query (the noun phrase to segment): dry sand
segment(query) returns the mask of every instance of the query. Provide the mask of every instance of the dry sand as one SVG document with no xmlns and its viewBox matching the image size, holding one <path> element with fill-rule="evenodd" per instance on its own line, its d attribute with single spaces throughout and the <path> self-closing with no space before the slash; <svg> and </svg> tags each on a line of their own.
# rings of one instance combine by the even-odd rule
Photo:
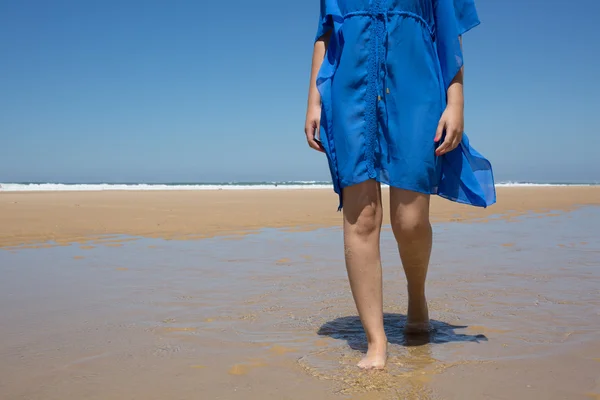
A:
<svg viewBox="0 0 600 400">
<path fill-rule="evenodd" d="M 106 192 L 0 192 L 0 247 L 15 246 L 51 241 L 65 243 L 85 241 L 90 236 L 109 234 L 118 234 L 175 239 L 194 238 L 243 233 L 266 227 L 305 229 L 340 225 L 342 216 L 337 211 L 337 197 L 329 190 L 247 190 L 241 191 L 224 190 L 220 191 L 175 191 L 153 192 L 148 191 Z M 484 219 L 494 216 L 512 217 L 528 212 L 550 212 L 554 210 L 569 210 L 582 205 L 600 204 L 600 187 L 554 187 L 516 188 L 498 189 L 498 204 L 485 210 L 456 204 L 434 196 L 432 207 L 432 218 L 434 222 Z"/>
</svg>

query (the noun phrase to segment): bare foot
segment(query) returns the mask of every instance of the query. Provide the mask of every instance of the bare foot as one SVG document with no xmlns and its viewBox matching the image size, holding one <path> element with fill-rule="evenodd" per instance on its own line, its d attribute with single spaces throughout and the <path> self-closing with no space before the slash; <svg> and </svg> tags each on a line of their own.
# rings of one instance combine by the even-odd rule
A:
<svg viewBox="0 0 600 400">
<path fill-rule="evenodd" d="M 431 326 L 430 326 L 427 302 L 425 296 L 409 296 L 409 303 L 407 320 L 405 328 L 405 333 L 411 334 L 426 333 L 431 331 Z"/>
<path fill-rule="evenodd" d="M 370 369 L 381 370 L 385 368 L 387 360 L 387 340 L 380 344 L 369 344 L 367 354 L 357 365 L 359 368 L 367 370 Z"/>
</svg>

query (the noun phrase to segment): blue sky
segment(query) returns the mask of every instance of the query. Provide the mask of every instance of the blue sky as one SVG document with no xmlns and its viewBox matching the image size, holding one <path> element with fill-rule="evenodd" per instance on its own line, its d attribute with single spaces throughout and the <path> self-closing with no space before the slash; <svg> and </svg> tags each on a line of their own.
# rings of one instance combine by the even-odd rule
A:
<svg viewBox="0 0 600 400">
<path fill-rule="evenodd" d="M 302 180 L 329 180 L 326 159 L 306 146 L 303 130 L 312 45 L 318 18 L 318 0 L 287 3 L 285 7 L 277 0 L 246 1 L 162 0 L 0 0 L 0 181 L 118 182 Z M 465 35 L 466 81 L 466 129 L 473 145 L 493 162 L 497 180 L 546 181 L 600 181 L 600 163 L 596 154 L 600 146 L 600 30 L 597 26 L 600 4 L 597 0 L 575 0 L 571 11 L 564 0 L 481 0 L 477 3 L 482 25 Z"/>
</svg>

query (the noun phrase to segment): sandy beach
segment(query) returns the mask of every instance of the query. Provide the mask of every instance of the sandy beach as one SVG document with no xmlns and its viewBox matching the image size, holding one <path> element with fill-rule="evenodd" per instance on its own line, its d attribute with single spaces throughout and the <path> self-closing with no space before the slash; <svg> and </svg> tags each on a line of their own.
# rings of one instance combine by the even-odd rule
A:
<svg viewBox="0 0 600 400">
<path fill-rule="evenodd" d="M 390 228 L 382 233 L 382 255 L 384 268 L 385 324 L 390 344 L 389 366 L 382 372 L 363 372 L 354 367 L 365 349 L 365 338 L 352 299 L 343 262 L 341 220 L 336 197 L 329 190 L 298 190 L 163 192 L 0 192 L 0 398 L 41 400 L 170 399 L 351 399 L 374 400 L 397 399 L 600 399 L 600 245 L 597 228 L 600 223 L 600 187 L 499 188 L 497 206 L 479 210 L 435 198 L 432 205 L 435 241 L 428 286 L 433 332 L 425 337 L 406 337 L 403 333 L 407 301 L 403 274 Z"/>
<path fill-rule="evenodd" d="M 250 232 L 264 228 L 311 229 L 341 225 L 342 214 L 337 211 L 337 197 L 331 190 L 222 190 L 218 191 L 175 191 L 153 192 L 145 191 L 67 192 L 0 192 L 0 246 L 15 246 L 52 241 L 61 244 L 84 241 L 97 235 L 118 234 L 171 239 L 190 239 Z M 542 213 L 570 210 L 583 205 L 600 205 L 600 187 L 544 187 L 522 188 L 508 187 L 498 189 L 498 203 L 490 208 L 482 209 L 456 204 L 437 197 L 432 198 L 432 222 L 487 220 L 491 218 L 511 218 L 530 212 Z M 386 214 L 384 224 L 390 220 Z"/>
</svg>

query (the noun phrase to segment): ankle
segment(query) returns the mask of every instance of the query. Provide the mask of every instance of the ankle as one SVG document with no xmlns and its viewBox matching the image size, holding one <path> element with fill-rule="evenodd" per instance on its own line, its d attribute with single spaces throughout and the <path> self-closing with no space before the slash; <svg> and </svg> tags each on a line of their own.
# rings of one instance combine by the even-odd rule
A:
<svg viewBox="0 0 600 400">
<path fill-rule="evenodd" d="M 383 336 L 379 336 L 371 338 L 367 340 L 369 348 L 375 348 L 387 346 L 387 338 L 384 333 L 384 335 Z"/>
<path fill-rule="evenodd" d="M 426 296 L 425 289 L 416 289 L 410 288 L 408 291 L 408 295 L 409 301 L 412 300 L 420 301 L 426 299 Z"/>
</svg>

